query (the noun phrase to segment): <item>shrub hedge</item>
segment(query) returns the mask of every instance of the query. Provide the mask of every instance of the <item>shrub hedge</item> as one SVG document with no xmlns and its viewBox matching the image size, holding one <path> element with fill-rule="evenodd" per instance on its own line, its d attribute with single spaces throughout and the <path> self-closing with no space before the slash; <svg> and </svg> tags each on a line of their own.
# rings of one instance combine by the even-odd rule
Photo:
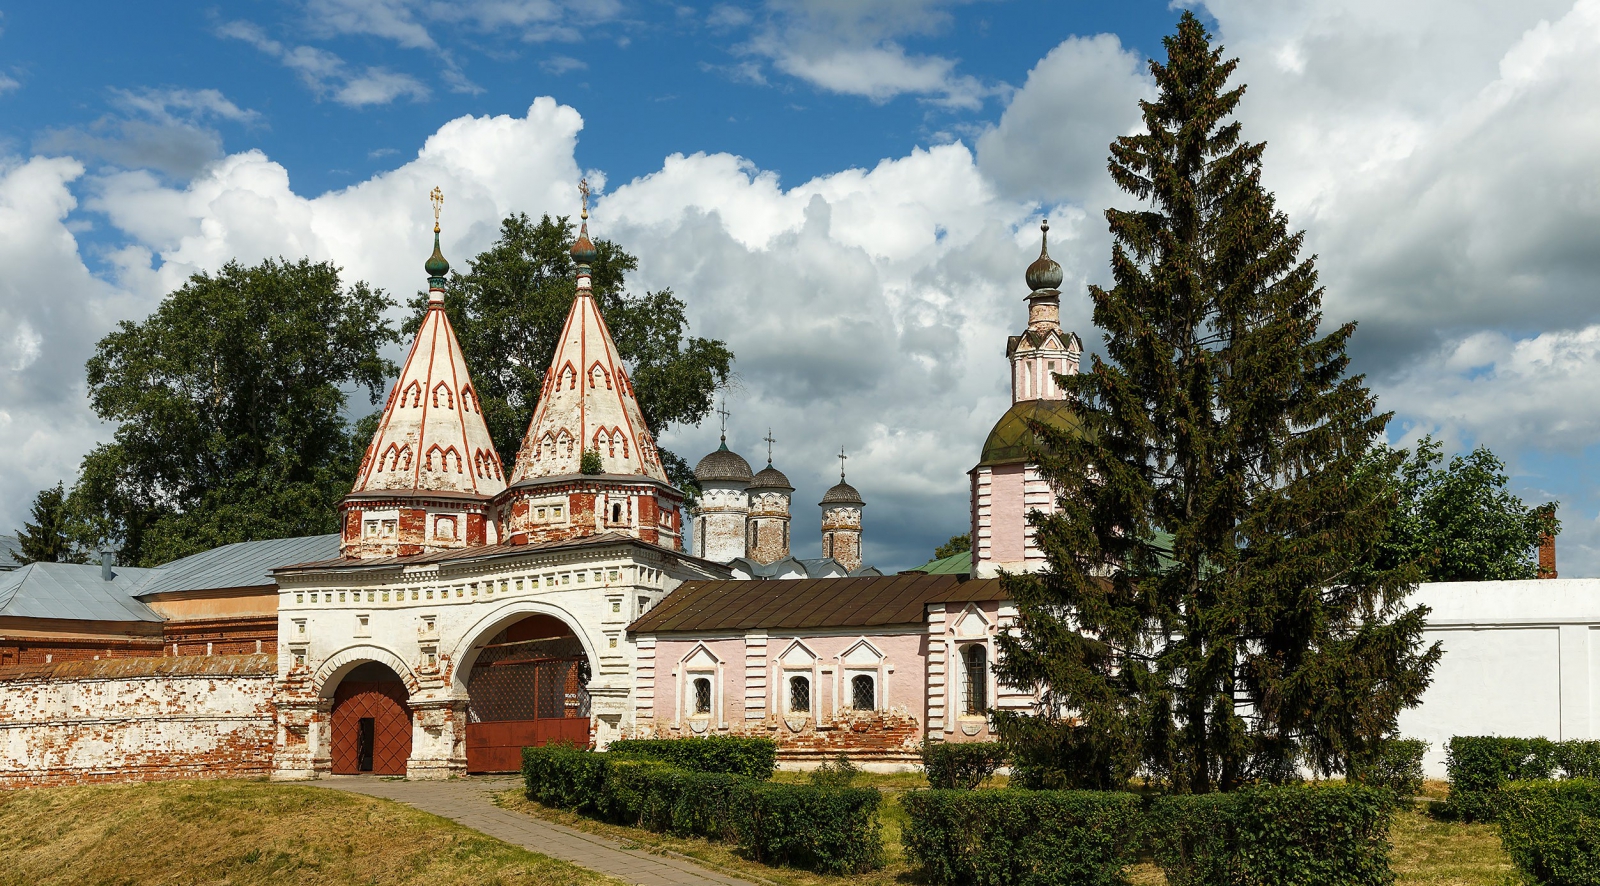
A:
<svg viewBox="0 0 1600 886">
<path fill-rule="evenodd" d="M 1455 736 L 1447 746 L 1447 769 L 1450 785 L 1445 812 L 1467 821 L 1490 821 L 1497 816 L 1501 788 L 1509 781 L 1539 781 L 1552 779 L 1562 762 L 1561 745 L 1544 738 L 1513 738 L 1493 736 Z M 1586 771 L 1592 767 L 1585 755 L 1587 747 L 1575 747 L 1565 755 L 1570 763 Z"/>
<path fill-rule="evenodd" d="M 952 743 L 924 740 L 921 750 L 922 763 L 930 786 L 935 789 L 975 789 L 992 775 L 1007 760 L 1004 748 L 996 742 Z"/>
<path fill-rule="evenodd" d="M 548 745 L 522 751 L 526 796 L 543 804 L 577 811 L 624 825 L 736 843 L 747 854 L 760 861 L 838 874 L 861 873 L 882 865 L 881 825 L 877 813 L 882 796 L 877 790 L 768 783 L 737 773 L 696 771 L 656 759 Z"/>
<path fill-rule="evenodd" d="M 773 740 L 759 737 L 720 736 L 675 739 L 627 739 L 610 742 L 607 752 L 618 757 L 639 757 L 663 761 L 687 769 L 701 772 L 738 774 L 761 780 L 769 780 L 776 767 L 777 745 Z"/>
<path fill-rule="evenodd" d="M 1354 781 L 1371 786 L 1387 788 L 1401 798 L 1408 798 L 1419 794 L 1423 786 L 1424 776 L 1422 760 L 1429 746 L 1428 742 L 1416 739 L 1391 739 L 1383 742 L 1378 758 L 1370 764 L 1357 766 L 1351 774 Z"/>
<path fill-rule="evenodd" d="M 926 877 L 933 883 L 987 886 L 1117 886 L 1126 882 L 1124 870 L 1139 850 L 1141 828 L 1140 799 L 1131 793 L 1086 791 L 1033 791 L 1008 789 L 1000 790 L 934 790 L 907 792 L 900 800 L 909 817 L 902 836 L 907 857 L 921 866 Z"/>
<path fill-rule="evenodd" d="M 883 795 L 874 788 L 830 788 L 811 785 L 756 783 L 737 810 L 734 825 L 740 847 L 758 861 L 836 874 L 861 873 L 883 865 L 881 824 L 877 814 Z"/>
<path fill-rule="evenodd" d="M 1519 870 L 1535 882 L 1547 886 L 1590 886 L 1600 882 L 1600 782 L 1587 778 L 1576 778 L 1557 782 L 1513 782 L 1499 791 L 1499 808 L 1502 843 Z"/>
<path fill-rule="evenodd" d="M 1147 823 L 1155 858 L 1170 886 L 1238 886 L 1287 883 L 1308 886 L 1385 886 L 1395 881 L 1389 862 L 1388 830 L 1396 799 L 1390 790 L 1362 785 L 1301 785 L 1249 788 L 1226 794 L 1163 797 L 1153 801 Z"/>
</svg>

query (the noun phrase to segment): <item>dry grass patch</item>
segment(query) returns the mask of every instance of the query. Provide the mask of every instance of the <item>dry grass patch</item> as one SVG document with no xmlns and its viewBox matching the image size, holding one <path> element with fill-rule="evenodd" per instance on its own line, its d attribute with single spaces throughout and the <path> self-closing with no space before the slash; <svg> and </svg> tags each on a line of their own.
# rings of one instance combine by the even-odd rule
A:
<svg viewBox="0 0 1600 886">
<path fill-rule="evenodd" d="M 1391 831 L 1391 866 L 1397 874 L 1397 886 L 1504 886 L 1521 883 L 1501 845 L 1497 826 L 1490 824 L 1474 824 L 1438 821 L 1425 813 L 1407 809 L 1396 814 Z"/>
<path fill-rule="evenodd" d="M 496 840 L 441 818 L 397 803 L 314 787 L 250 781 L 198 781 L 0 791 L 0 885 L 43 886 L 50 884 L 350 884 L 400 884 L 470 886 L 618 886 L 618 881 Z"/>
</svg>

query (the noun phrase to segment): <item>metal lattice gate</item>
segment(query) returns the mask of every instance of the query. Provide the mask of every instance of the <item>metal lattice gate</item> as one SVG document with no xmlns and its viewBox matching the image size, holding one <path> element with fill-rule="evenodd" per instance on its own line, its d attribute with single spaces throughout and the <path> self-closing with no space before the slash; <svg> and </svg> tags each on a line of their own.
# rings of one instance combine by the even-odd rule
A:
<svg viewBox="0 0 1600 886">
<path fill-rule="evenodd" d="M 506 641 L 504 632 L 481 651 L 468 678 L 467 771 L 471 772 L 515 771 L 521 768 L 521 748 L 562 741 L 587 746 L 590 728 L 589 667 L 580 642 L 575 636 Z"/>
</svg>

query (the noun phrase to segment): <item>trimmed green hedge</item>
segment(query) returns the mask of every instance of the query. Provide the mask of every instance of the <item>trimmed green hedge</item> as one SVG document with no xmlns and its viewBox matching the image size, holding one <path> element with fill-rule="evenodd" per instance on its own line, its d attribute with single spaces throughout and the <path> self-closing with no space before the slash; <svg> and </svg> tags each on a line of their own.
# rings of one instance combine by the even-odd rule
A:
<svg viewBox="0 0 1600 886">
<path fill-rule="evenodd" d="M 1082 791 L 936 790 L 907 792 L 900 800 L 910 819 L 902 836 L 908 858 L 920 865 L 932 883 L 995 886 L 1117 886 L 1126 882 L 1124 870 L 1139 850 L 1141 828 L 1140 799 L 1131 793 Z"/>
<path fill-rule="evenodd" d="M 1428 742 L 1416 739 L 1389 739 L 1382 743 L 1378 759 L 1370 764 L 1355 766 L 1351 780 L 1370 786 L 1387 788 L 1403 799 L 1420 794 L 1424 782 L 1423 758 L 1429 746 Z"/>
<path fill-rule="evenodd" d="M 758 861 L 837 874 L 860 873 L 881 867 L 883 861 L 881 824 L 877 814 L 883 795 L 874 788 L 828 788 L 815 785 L 768 784 L 755 785 L 735 812 L 739 817 L 733 822 L 740 847 Z"/>
<path fill-rule="evenodd" d="M 769 780 L 776 767 L 777 745 L 772 739 L 758 737 L 709 736 L 677 739 L 627 739 L 610 742 L 607 752 L 615 756 L 639 757 L 667 762 L 682 768 L 701 772 L 738 774 L 761 780 Z"/>
<path fill-rule="evenodd" d="M 1545 738 L 1516 738 L 1492 736 L 1456 736 L 1451 739 L 1447 748 L 1447 769 L 1450 785 L 1448 798 L 1444 812 L 1467 821 L 1491 821 L 1497 816 L 1501 788 L 1509 781 L 1541 781 L 1553 778 L 1561 762 L 1560 745 Z M 1576 747 L 1568 755 L 1569 761 L 1581 766 L 1585 747 Z"/>
<path fill-rule="evenodd" d="M 1006 752 L 1000 744 L 991 742 L 949 743 L 924 739 L 921 751 L 923 765 L 930 787 L 937 789 L 974 789 L 991 777 L 998 768 L 1006 762 Z"/>
<path fill-rule="evenodd" d="M 523 772 L 527 796 L 545 805 L 570 809 L 620 824 L 683 836 L 694 836 L 735 843 L 749 856 L 761 861 L 837 874 L 859 873 L 882 865 L 881 825 L 877 813 L 882 797 L 877 790 L 768 783 L 736 773 L 701 772 L 643 757 L 548 746 L 523 750 Z"/>
<path fill-rule="evenodd" d="M 1253 787 L 1226 794 L 1162 797 L 1153 802 L 1147 822 L 1155 857 L 1170 886 L 1242 886 L 1246 884 L 1291 884 L 1310 886 L 1387 886 L 1395 880 L 1389 864 L 1388 830 L 1396 802 L 1392 791 L 1360 785 Z"/>
<path fill-rule="evenodd" d="M 1499 807 L 1502 844 L 1518 868 L 1535 882 L 1547 886 L 1588 886 L 1600 882 L 1600 782 L 1587 778 L 1576 778 L 1557 782 L 1512 782 L 1499 792 Z"/>
</svg>

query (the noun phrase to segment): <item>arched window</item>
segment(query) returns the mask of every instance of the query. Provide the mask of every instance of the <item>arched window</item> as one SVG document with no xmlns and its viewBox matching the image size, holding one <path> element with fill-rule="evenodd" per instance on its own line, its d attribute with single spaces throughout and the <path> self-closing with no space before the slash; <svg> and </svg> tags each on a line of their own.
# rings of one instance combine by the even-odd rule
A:
<svg viewBox="0 0 1600 886">
<path fill-rule="evenodd" d="M 414 379 L 404 390 L 401 396 L 400 402 L 400 406 L 404 407 L 408 405 L 415 407 L 421 407 L 422 389 L 420 383 Z"/>
<path fill-rule="evenodd" d="M 620 503 L 613 503 L 611 506 L 611 523 L 621 523 L 623 520 L 623 505 Z"/>
<path fill-rule="evenodd" d="M 800 675 L 790 676 L 789 683 L 789 697 L 788 711 L 792 714 L 810 715 L 811 707 L 811 683 L 808 676 Z"/>
<path fill-rule="evenodd" d="M 463 388 L 461 393 L 462 403 L 462 407 L 464 411 L 477 411 L 475 405 L 475 395 L 473 390 L 470 385 Z"/>
<path fill-rule="evenodd" d="M 851 689 L 852 707 L 857 710 L 876 710 L 875 680 L 871 675 L 861 674 L 854 676 L 851 680 Z"/>
<path fill-rule="evenodd" d="M 963 714 L 971 716 L 983 716 L 988 708 L 987 689 L 987 658 L 985 646 L 977 644 L 965 646 L 961 651 L 963 668 L 962 685 L 964 701 Z"/>
<path fill-rule="evenodd" d="M 694 710 L 694 715 L 707 715 L 711 714 L 712 698 L 712 687 L 710 678 L 700 677 L 693 680 Z"/>
<path fill-rule="evenodd" d="M 435 408 L 441 406 L 441 394 L 443 399 L 443 406 L 446 408 L 454 408 L 454 397 L 447 384 L 441 381 L 432 391 L 432 404 Z"/>
</svg>

